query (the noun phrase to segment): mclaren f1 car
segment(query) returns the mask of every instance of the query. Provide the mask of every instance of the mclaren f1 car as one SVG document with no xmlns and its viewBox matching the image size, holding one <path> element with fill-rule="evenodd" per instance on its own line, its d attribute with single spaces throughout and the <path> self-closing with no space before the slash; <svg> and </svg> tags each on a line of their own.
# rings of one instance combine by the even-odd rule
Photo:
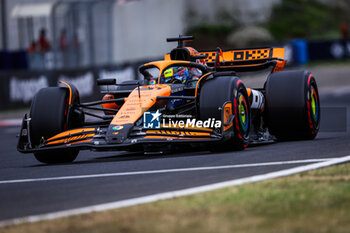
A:
<svg viewBox="0 0 350 233">
<path fill-rule="evenodd" d="M 150 62 L 141 66 L 138 71 L 143 75 L 143 80 L 134 80 L 118 83 L 116 79 L 99 79 L 96 84 L 105 86 L 102 100 L 85 103 L 80 103 L 79 92 L 72 84 L 63 82 L 57 87 L 48 87 L 40 90 L 33 98 L 29 115 L 24 115 L 17 148 L 21 153 L 33 153 L 37 160 L 44 163 L 61 163 L 74 161 L 80 150 L 87 149 L 98 151 L 118 150 L 129 151 L 162 152 L 173 146 L 186 147 L 183 145 L 194 147 L 198 146 L 213 151 L 242 150 L 250 144 L 268 142 L 279 140 L 301 140 L 314 139 L 318 133 L 320 122 L 320 105 L 317 85 L 314 76 L 306 70 L 290 71 L 283 71 L 286 62 L 283 48 L 266 48 L 244 49 L 203 51 L 199 52 L 193 48 L 184 46 L 184 42 L 194 39 L 190 36 L 181 36 L 176 38 L 168 38 L 167 42 L 177 42 L 178 46 L 165 56 L 163 60 Z M 243 72 L 259 71 L 270 67 L 271 70 L 263 87 L 253 89 L 245 86 L 237 74 Z"/>
</svg>

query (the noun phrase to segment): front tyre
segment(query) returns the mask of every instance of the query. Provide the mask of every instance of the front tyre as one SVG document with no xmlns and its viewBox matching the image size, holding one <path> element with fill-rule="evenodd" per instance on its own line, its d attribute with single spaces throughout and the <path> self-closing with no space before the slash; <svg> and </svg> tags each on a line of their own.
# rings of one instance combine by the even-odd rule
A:
<svg viewBox="0 0 350 233">
<path fill-rule="evenodd" d="M 222 124 L 227 124 L 227 126 L 224 125 L 223 130 L 224 130 L 223 134 L 224 138 L 220 143 L 212 145 L 209 149 L 212 151 L 218 151 L 241 150 L 248 146 L 249 141 L 250 119 L 250 108 L 246 89 L 242 81 L 238 77 L 232 76 L 219 76 L 212 79 L 205 81 L 200 90 L 199 102 L 200 104 L 199 113 L 201 120 L 206 120 L 210 118 L 218 119 L 222 120 Z M 223 115 L 227 113 L 230 118 L 229 122 L 224 122 L 224 118 Z"/>
<path fill-rule="evenodd" d="M 63 150 L 59 150 L 50 152 L 38 152 L 34 153 L 35 158 L 40 162 L 50 164 L 64 163 L 68 163 L 73 162 L 76 158 L 79 152 L 79 150 L 69 149 L 61 149 Z"/>
<path fill-rule="evenodd" d="M 67 88 L 57 87 L 48 87 L 40 90 L 35 96 L 32 102 L 30 112 L 30 134 L 31 142 L 34 147 L 39 146 L 42 141 L 47 139 L 78 124 L 78 118 L 73 115 L 75 114 L 69 114 L 69 103 L 68 105 L 69 94 Z M 40 162 L 49 164 L 56 163 L 65 163 L 74 161 L 80 151 L 73 149 L 61 149 L 63 150 L 39 152 L 34 153 L 35 158 Z"/>
</svg>

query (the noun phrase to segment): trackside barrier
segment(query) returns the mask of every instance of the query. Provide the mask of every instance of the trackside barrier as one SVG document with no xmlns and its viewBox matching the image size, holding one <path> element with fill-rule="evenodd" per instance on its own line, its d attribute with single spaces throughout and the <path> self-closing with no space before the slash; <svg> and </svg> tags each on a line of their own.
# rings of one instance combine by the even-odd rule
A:
<svg viewBox="0 0 350 233">
<path fill-rule="evenodd" d="M 307 47 L 308 44 L 306 40 L 302 40 L 300 39 L 298 40 L 294 40 L 291 42 L 294 53 L 292 54 L 294 55 L 293 59 L 296 65 L 305 65 L 308 61 L 308 51 Z"/>
<path fill-rule="evenodd" d="M 349 59 L 350 57 L 350 41 L 336 40 L 323 40 L 321 41 L 309 41 L 308 44 L 308 51 L 310 60 L 331 60 L 338 59 L 336 60 L 343 59 Z"/>
<path fill-rule="evenodd" d="M 297 40 L 293 40 L 290 44 L 284 45 L 291 48 L 290 52 L 292 53 L 290 58 L 286 58 L 289 60 L 288 65 L 304 65 L 311 61 L 328 61 L 335 60 L 350 59 L 350 41 L 338 40 L 306 40 L 298 39 Z"/>
<path fill-rule="evenodd" d="M 140 61 L 121 65 L 97 67 L 93 67 L 82 69 L 37 71 L 33 70 L 27 71 L 0 71 L 0 110 L 6 110 L 26 107 L 30 106 L 31 100 L 38 90 L 44 87 L 57 85 L 58 81 L 68 81 L 76 85 L 81 95 L 82 101 L 86 101 L 102 97 L 100 96 L 99 89 L 95 84 L 95 80 L 101 78 L 115 78 L 120 82 L 127 80 L 138 79 L 139 75 L 137 70 L 139 66 L 150 60 L 145 61 Z M 350 58 L 350 41 L 334 40 L 313 41 L 299 40 L 295 40 L 283 45 L 285 52 L 285 57 L 288 61 L 287 65 L 305 65 L 308 61 L 327 60 L 336 60 Z M 21 50 L 16 53 L 11 53 L 4 51 L 0 51 L 0 69 L 14 70 L 28 66 L 24 58 L 25 53 Z M 14 59 L 16 62 L 12 62 Z"/>
<path fill-rule="evenodd" d="M 70 70 L 35 71 L 22 71 L 0 72 L 0 110 L 8 110 L 29 107 L 32 99 L 37 92 L 42 88 L 50 86 L 57 86 L 58 81 L 67 81 L 72 83 L 78 88 L 82 101 L 88 101 L 100 98 L 102 98 L 99 87 L 96 84 L 96 80 L 102 78 L 116 78 L 118 82 L 129 80 L 134 80 L 139 78 L 138 67 L 148 61 L 143 61 L 134 63 L 112 66 L 107 66 L 94 68 L 90 68 Z"/>
</svg>

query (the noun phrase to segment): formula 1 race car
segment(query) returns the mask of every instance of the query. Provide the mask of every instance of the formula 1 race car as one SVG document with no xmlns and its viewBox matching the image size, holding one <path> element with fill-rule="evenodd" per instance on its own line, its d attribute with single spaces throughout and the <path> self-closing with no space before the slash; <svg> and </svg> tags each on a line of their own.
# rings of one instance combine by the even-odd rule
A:
<svg viewBox="0 0 350 233">
<path fill-rule="evenodd" d="M 192 36 L 180 36 L 176 38 L 168 38 L 167 42 L 178 42 L 178 46 L 165 56 L 164 60 L 152 62 L 143 65 L 138 69 L 145 79 L 117 83 L 116 79 L 97 79 L 97 85 L 106 86 L 102 100 L 80 104 L 79 92 L 73 85 L 63 82 L 57 87 L 49 87 L 40 90 L 33 99 L 29 115 L 24 115 L 17 148 L 21 153 L 33 153 L 37 160 L 44 163 L 54 163 L 73 162 L 80 150 L 87 149 L 95 151 L 120 150 L 127 151 L 143 151 L 147 153 L 163 152 L 174 146 L 195 148 L 197 146 L 213 151 L 242 150 L 250 144 L 269 142 L 279 140 L 295 140 L 314 139 L 318 133 L 320 122 L 320 104 L 316 80 L 310 72 L 302 70 L 298 71 L 283 71 L 286 62 L 283 48 L 264 48 L 229 50 L 197 51 L 190 47 L 184 47 L 184 41 L 194 40 Z M 263 87 L 256 89 L 247 88 L 235 72 L 258 71 L 269 67 L 273 67 Z M 85 119 L 85 115 L 97 118 L 93 121 Z"/>
</svg>

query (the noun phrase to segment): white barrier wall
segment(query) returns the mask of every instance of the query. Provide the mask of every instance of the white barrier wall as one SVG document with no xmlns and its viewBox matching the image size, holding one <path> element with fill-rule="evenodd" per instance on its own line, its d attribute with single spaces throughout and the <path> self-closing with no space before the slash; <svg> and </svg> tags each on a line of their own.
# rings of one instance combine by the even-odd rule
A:
<svg viewBox="0 0 350 233">
<path fill-rule="evenodd" d="M 177 44 L 165 42 L 167 37 L 173 37 L 183 33 L 185 24 L 184 19 L 185 17 L 184 0 L 141 0 L 139 1 L 131 2 L 124 4 L 115 4 L 114 9 L 113 36 L 114 34 L 114 62 L 120 63 L 118 62 L 131 61 L 137 59 L 157 58 L 170 51 Z"/>
<path fill-rule="evenodd" d="M 27 26 L 23 23 L 22 27 L 24 28 L 22 32 L 20 32 L 19 27 L 20 27 L 19 23 L 20 23 L 18 19 L 12 16 L 12 11 L 16 5 L 26 4 L 30 4 L 51 3 L 58 0 L 6 0 L 6 10 L 7 36 L 7 40 L 8 50 L 12 50 L 25 49 L 29 46 L 30 42 L 27 40 L 28 34 Z M 48 38 L 52 41 L 51 34 L 51 26 L 48 17 L 43 17 L 41 18 L 37 17 L 33 19 L 33 28 L 34 38 L 38 38 L 39 34 L 39 30 L 43 27 L 47 30 L 47 34 Z M 23 41 L 19 41 L 19 37 L 21 37 Z"/>
<path fill-rule="evenodd" d="M 243 24 L 261 23 L 268 19 L 273 5 L 280 2 L 282 0 L 189 0 L 185 2 L 188 3 L 188 8 L 195 13 L 196 17 L 193 17 L 194 21 L 189 22 L 189 26 L 196 25 L 196 24 L 205 22 L 208 23 L 218 23 L 221 19 L 220 13 L 228 14 L 228 13 L 233 15 L 236 20 Z"/>
<path fill-rule="evenodd" d="M 131 61 L 135 59 L 143 59 L 159 57 L 163 55 L 174 47 L 174 44 L 170 44 L 165 42 L 166 37 L 181 35 L 187 28 L 197 24 L 205 22 L 210 23 L 215 23 L 219 14 L 224 11 L 234 13 L 236 18 L 243 23 L 248 24 L 254 22 L 262 22 L 267 19 L 272 5 L 279 2 L 281 0 L 177 0 L 140 0 L 128 2 L 124 4 L 115 4 L 113 13 L 114 17 L 113 24 L 114 31 L 113 32 L 114 37 L 113 46 L 114 62 L 120 62 Z M 185 22 L 186 19 L 192 22 Z M 188 14 L 193 14 L 192 17 Z"/>
</svg>

